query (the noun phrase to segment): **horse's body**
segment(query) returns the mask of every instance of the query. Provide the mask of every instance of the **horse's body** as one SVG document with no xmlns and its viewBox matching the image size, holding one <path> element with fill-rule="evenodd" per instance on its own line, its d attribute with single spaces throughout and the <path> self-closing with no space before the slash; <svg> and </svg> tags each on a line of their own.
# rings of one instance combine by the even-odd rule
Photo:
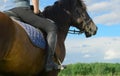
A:
<svg viewBox="0 0 120 76">
<path fill-rule="evenodd" d="M 17 76 L 22 74 L 22 76 L 25 75 L 25 76 L 29 75 L 36 74 L 41 71 L 43 70 L 45 64 L 45 60 L 46 50 L 44 49 L 39 48 L 33 45 L 29 39 L 28 36 L 23 28 L 18 24 L 10 19 L 9 17 L 2 13 L 0 13 L 0 72 L 4 74 L 7 74 L 8 72 L 8 76 L 9 76 L 9 74 L 15 75 Z M 61 61 L 62 61 L 65 55 L 65 49 L 63 43 L 62 44 L 60 43 L 59 45 L 59 41 L 61 40 L 58 40 L 57 48 L 58 52 L 57 51 L 58 56 L 60 56 Z M 60 48 L 62 49 L 60 52 Z M 59 54 L 62 53 L 61 55 Z"/>
<path fill-rule="evenodd" d="M 28 37 L 25 31 L 21 26 L 16 23 L 12 21 L 11 20 L 10 18 L 6 16 L 1 13 L 0 14 L 1 15 L 5 18 L 5 21 L 1 19 L 3 19 L 0 15 L 0 56 L 1 56 L 0 59 L 0 71 L 4 70 L 3 71 L 3 73 L 6 72 L 11 72 L 11 73 L 13 72 L 17 74 L 19 73 L 20 74 L 24 73 L 25 74 L 32 74 L 32 73 L 34 74 L 43 69 L 44 66 L 45 50 L 38 48 L 31 44 L 31 42 Z"/>
<path fill-rule="evenodd" d="M 38 74 L 40 76 L 57 76 L 59 71 L 53 70 L 55 71 L 47 72 L 47 74 L 44 70 L 45 60 L 46 53 L 46 49 L 39 48 L 33 45 L 29 39 L 27 34 L 23 28 L 17 23 L 11 19 L 11 18 L 4 14 L 0 12 L 0 75 L 13 76 L 34 76 Z M 65 49 L 64 42 L 68 32 L 70 25 L 74 26 L 80 29 L 81 29 L 82 21 L 83 20 L 80 20 L 81 15 L 75 17 L 75 19 L 74 21 L 71 17 L 72 15 L 70 14 L 74 14 L 74 12 L 70 13 L 75 9 L 70 8 L 73 10 L 69 11 L 71 9 L 67 9 L 66 6 L 64 6 L 61 8 L 59 8 L 59 3 L 60 2 L 56 3 L 52 6 L 51 7 L 47 7 L 43 13 L 44 16 L 51 19 L 56 22 L 56 23 L 58 27 L 58 36 L 56 48 L 56 52 L 57 56 L 60 60 L 61 62 L 64 60 L 65 54 Z M 70 0 L 65 0 L 61 0 L 61 4 L 64 3 L 68 2 L 69 6 L 70 5 L 68 1 L 70 1 Z M 75 0 L 71 0 L 71 3 L 72 1 L 76 1 Z M 88 32 L 86 32 L 87 34 L 88 36 Z M 97 29 L 93 30 L 96 31 L 96 30 Z M 78 0 L 77 1 L 76 2 L 76 4 Z M 67 2 L 64 2 L 65 1 Z M 71 6 L 72 8 L 72 5 Z M 57 8 L 59 9 L 56 9 Z M 78 21 L 75 21 L 76 20 Z"/>
</svg>

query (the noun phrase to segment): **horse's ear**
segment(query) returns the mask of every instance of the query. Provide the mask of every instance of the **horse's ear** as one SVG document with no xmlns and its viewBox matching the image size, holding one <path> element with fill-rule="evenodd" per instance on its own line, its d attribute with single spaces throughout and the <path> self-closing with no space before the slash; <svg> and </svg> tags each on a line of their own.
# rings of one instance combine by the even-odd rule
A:
<svg viewBox="0 0 120 76">
<path fill-rule="evenodd" d="M 78 2 L 79 4 L 82 8 L 86 9 L 86 6 L 83 0 L 77 0 L 77 4 Z"/>
<path fill-rule="evenodd" d="M 83 6 L 81 0 L 77 0 L 77 4 L 78 2 L 81 7 Z"/>
</svg>

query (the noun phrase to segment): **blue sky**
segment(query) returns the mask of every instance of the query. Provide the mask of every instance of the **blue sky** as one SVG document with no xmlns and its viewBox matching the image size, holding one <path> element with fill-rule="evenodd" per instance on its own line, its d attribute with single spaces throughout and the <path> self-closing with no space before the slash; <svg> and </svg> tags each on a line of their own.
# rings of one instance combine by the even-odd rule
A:
<svg viewBox="0 0 120 76">
<path fill-rule="evenodd" d="M 64 64 L 66 64 L 80 62 L 120 62 L 120 9 L 119 11 L 120 4 L 120 0 L 84 0 L 85 4 L 86 3 L 88 11 L 89 14 L 95 23 L 98 27 L 98 31 L 96 35 L 90 38 L 84 38 L 86 37 L 82 34 L 83 35 L 74 35 L 68 34 L 67 38 L 65 42 L 67 54 L 66 53 L 66 57 L 64 61 Z M 57 0 L 40 0 L 40 9 L 43 10 L 45 6 L 50 5 L 51 5 Z M 2 9 L 4 7 L 1 2 L 3 0 L 0 0 L 0 9 Z M 7 4 L 7 6 L 11 6 L 11 4 Z M 8 1 L 12 1 L 10 0 L 5 0 Z"/>
</svg>

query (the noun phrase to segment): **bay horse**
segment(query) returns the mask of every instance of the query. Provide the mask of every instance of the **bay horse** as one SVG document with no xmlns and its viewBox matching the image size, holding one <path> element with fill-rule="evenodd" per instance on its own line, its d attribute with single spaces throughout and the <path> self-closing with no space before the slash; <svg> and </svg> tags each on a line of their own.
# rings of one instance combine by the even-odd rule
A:
<svg viewBox="0 0 120 76">
<path fill-rule="evenodd" d="M 44 48 L 40 48 L 33 45 L 28 36 L 26 32 L 18 23 L 2 12 L 0 12 L 0 75 L 3 76 L 57 76 L 60 70 L 55 70 L 48 72 L 45 71 L 44 68 L 46 57 L 46 47 Z M 84 33 L 86 36 L 87 37 L 91 37 L 91 36 L 96 34 L 97 30 L 97 26 L 94 23 L 90 17 L 87 12 L 86 6 L 82 0 L 58 0 L 51 6 L 46 7 L 44 11 L 42 13 L 44 16 L 45 17 L 50 19 L 54 21 L 56 24 L 58 28 L 58 39 L 56 47 L 56 55 L 60 61 L 62 63 L 65 57 L 66 52 L 64 43 L 68 33 L 70 26 L 73 26 L 79 29 L 80 31 L 80 33 Z M 55 58 L 55 62 L 58 63 L 58 62 Z"/>
</svg>

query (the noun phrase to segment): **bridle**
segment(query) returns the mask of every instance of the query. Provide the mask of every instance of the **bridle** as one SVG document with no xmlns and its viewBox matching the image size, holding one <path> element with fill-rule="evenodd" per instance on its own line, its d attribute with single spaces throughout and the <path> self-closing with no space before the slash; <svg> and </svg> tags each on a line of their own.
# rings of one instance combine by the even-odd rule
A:
<svg viewBox="0 0 120 76">
<path fill-rule="evenodd" d="M 84 33 L 86 29 L 84 28 L 88 26 L 88 24 L 93 20 L 91 18 L 86 21 L 86 20 L 83 14 L 85 13 L 81 11 L 83 10 L 79 11 L 77 9 L 77 13 L 80 14 L 81 14 L 80 17 L 82 20 L 82 24 L 80 30 L 81 31 L 75 30 L 77 29 L 71 30 L 69 30 L 68 33 L 71 34 L 80 34 Z M 68 14 L 72 17 L 73 17 L 71 13 L 67 10 L 65 10 L 67 14 Z M 81 2 L 78 0 L 79 4 Z"/>
<path fill-rule="evenodd" d="M 84 9 L 80 11 L 79 10 L 78 8 L 76 12 L 81 15 L 80 16 L 80 17 L 82 21 L 82 25 L 81 26 L 80 31 L 75 29 L 73 30 L 69 30 L 68 33 L 71 34 L 80 34 L 84 33 L 86 29 L 84 28 L 88 26 L 88 24 L 93 20 L 91 18 L 86 21 L 86 20 L 83 14 L 85 13 L 81 11 L 85 10 Z M 71 19 L 72 18 L 74 17 L 71 12 L 63 7 L 62 6 L 62 4 L 60 4 L 61 6 L 60 6 L 63 10 L 63 11 L 69 15 Z M 77 0 L 79 4 L 80 3 L 82 3 L 78 0 Z M 82 9 L 82 8 L 81 7 L 81 9 Z"/>
<path fill-rule="evenodd" d="M 86 21 L 82 12 L 81 16 L 82 22 L 83 22 L 81 30 L 83 32 L 85 32 L 85 27 L 89 26 L 87 25 L 93 20 L 90 18 Z"/>
<path fill-rule="evenodd" d="M 86 21 L 83 15 L 81 13 L 81 18 L 83 23 L 81 27 L 80 31 L 76 30 L 77 29 L 71 30 L 70 29 L 68 33 L 71 34 L 81 34 L 85 32 L 85 27 L 89 26 L 87 25 L 93 20 L 91 18 Z"/>
</svg>

